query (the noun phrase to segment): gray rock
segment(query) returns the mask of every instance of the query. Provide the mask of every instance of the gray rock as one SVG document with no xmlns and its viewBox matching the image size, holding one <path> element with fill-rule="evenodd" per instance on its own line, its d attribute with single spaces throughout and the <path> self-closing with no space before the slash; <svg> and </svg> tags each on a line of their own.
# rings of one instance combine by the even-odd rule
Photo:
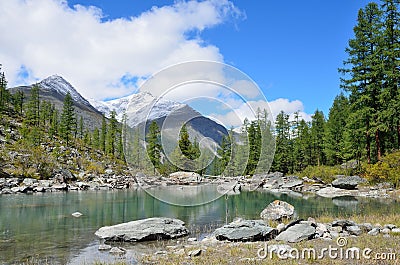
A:
<svg viewBox="0 0 400 265">
<path fill-rule="evenodd" d="M 363 224 L 359 224 L 360 228 L 365 232 L 368 232 L 372 230 L 373 228 L 372 224 L 370 223 L 361 223 Z"/>
<path fill-rule="evenodd" d="M 392 224 L 386 224 L 385 223 L 384 228 L 392 229 L 391 230 L 397 227 L 396 225 Z"/>
<path fill-rule="evenodd" d="M 13 187 L 11 188 L 11 192 L 14 193 L 20 192 L 20 187 L 19 186 L 17 187 Z"/>
<path fill-rule="evenodd" d="M 279 233 L 285 230 L 286 229 L 286 225 L 283 223 L 279 223 L 276 228 L 278 232 Z"/>
<path fill-rule="evenodd" d="M 279 176 L 275 176 L 270 178 L 264 183 L 263 188 L 272 189 L 277 189 L 281 187 L 284 183 L 283 178 Z"/>
<path fill-rule="evenodd" d="M 186 227 L 184 222 L 178 219 L 166 218 L 159 218 L 155 217 L 151 218 L 133 221 L 112 226 L 103 227 L 96 231 L 95 233 L 98 237 L 106 240 L 107 241 L 127 241 L 131 242 L 140 241 L 145 241 L 163 239 L 171 239 L 181 237 L 187 235 L 188 231 Z"/>
<path fill-rule="evenodd" d="M 110 254 L 117 255 L 121 255 L 125 254 L 126 251 L 124 249 L 117 247 L 113 247 L 109 252 Z"/>
<path fill-rule="evenodd" d="M 60 169 L 55 172 L 55 174 L 54 179 L 59 182 L 64 183 L 68 183 L 72 181 L 76 181 L 76 177 L 67 169 Z"/>
<path fill-rule="evenodd" d="M 33 186 L 36 182 L 37 184 L 38 180 L 31 178 L 25 178 L 22 183 L 24 184 L 22 185 L 29 186 Z"/>
<path fill-rule="evenodd" d="M 375 236 L 379 234 L 380 230 L 379 228 L 374 228 L 368 232 L 368 235 Z"/>
<path fill-rule="evenodd" d="M 202 181 L 202 177 L 197 173 L 193 172 L 174 172 L 169 175 L 169 178 L 176 181 L 189 182 L 200 182 Z"/>
<path fill-rule="evenodd" d="M 334 198 L 344 196 L 350 196 L 351 194 L 348 190 L 332 187 L 326 187 L 317 191 L 317 195 L 327 198 Z"/>
<path fill-rule="evenodd" d="M 400 228 L 394 228 L 390 231 L 393 233 L 397 233 L 396 234 L 400 233 Z"/>
<path fill-rule="evenodd" d="M 72 216 L 77 218 L 82 216 L 83 214 L 79 212 L 75 212 L 71 214 Z"/>
<path fill-rule="evenodd" d="M 314 237 L 316 231 L 315 227 L 312 226 L 307 224 L 297 224 L 293 226 L 292 226 L 283 232 L 279 234 L 276 238 L 277 241 L 283 241 L 292 243 L 299 242 L 305 240 L 310 239 Z"/>
<path fill-rule="evenodd" d="M 105 174 L 111 175 L 113 172 L 113 170 L 108 168 L 107 170 L 106 168 L 105 172 L 104 170 Z"/>
<path fill-rule="evenodd" d="M 61 184 L 56 184 L 52 186 L 53 189 L 58 190 L 67 190 L 68 186 L 67 188 L 67 184 L 63 183 Z"/>
<path fill-rule="evenodd" d="M 176 255 L 184 255 L 185 253 L 184 249 L 180 249 L 176 251 L 173 253 Z"/>
<path fill-rule="evenodd" d="M 335 238 L 339 237 L 339 233 L 335 231 L 330 231 L 331 238 Z"/>
<path fill-rule="evenodd" d="M 280 220 L 283 218 L 290 218 L 293 216 L 294 212 L 294 206 L 286 202 L 278 200 L 276 200 L 271 203 L 260 213 L 260 217 L 263 219 L 268 220 Z"/>
<path fill-rule="evenodd" d="M 36 186 L 38 187 L 34 187 L 33 190 L 33 191 L 38 192 L 45 192 L 46 191 L 44 187 L 40 186 Z"/>
<path fill-rule="evenodd" d="M 328 230 L 331 232 L 335 232 L 339 233 L 343 231 L 343 228 L 340 226 L 335 226 L 333 227 L 332 227 Z"/>
<path fill-rule="evenodd" d="M 336 220 L 332 222 L 332 226 L 334 227 L 335 226 L 345 227 L 350 226 L 354 226 L 358 225 L 354 222 L 349 220 Z"/>
<path fill-rule="evenodd" d="M 269 173 L 265 176 L 267 177 L 272 178 L 281 178 L 285 175 L 281 172 L 276 171 L 278 172 Z"/>
<path fill-rule="evenodd" d="M 268 240 L 273 238 L 277 235 L 277 230 L 268 226 L 261 220 L 240 220 L 231 223 L 215 230 L 213 234 L 218 240 L 241 241 L 247 241 Z"/>
<path fill-rule="evenodd" d="M 4 188 L 4 190 L 3 188 L 1 192 L 3 193 L 1 194 L 11 194 L 14 192 L 12 190 L 8 188 Z"/>
<path fill-rule="evenodd" d="M 111 250 L 112 247 L 110 245 L 102 244 L 100 246 L 99 244 L 98 250 L 101 251 L 106 251 Z"/>
<path fill-rule="evenodd" d="M 52 180 L 40 180 L 38 181 L 39 185 L 40 186 L 46 188 L 48 188 L 52 186 L 53 182 Z"/>
<path fill-rule="evenodd" d="M 354 226 L 350 226 L 346 227 L 346 231 L 350 233 L 352 235 L 358 236 L 362 234 L 362 229 L 357 225 L 352 225 Z"/>
<path fill-rule="evenodd" d="M 201 249 L 194 249 L 196 250 L 192 250 L 188 252 L 188 256 L 190 257 L 193 257 L 200 256 L 202 251 Z"/>
<path fill-rule="evenodd" d="M 357 185 L 363 183 L 367 181 L 365 179 L 358 176 L 347 176 L 345 177 L 340 177 L 336 179 L 332 182 L 332 186 L 337 188 L 346 189 L 355 189 Z"/>
<path fill-rule="evenodd" d="M 285 183 L 280 187 L 282 188 L 286 188 L 290 189 L 303 184 L 303 181 L 297 178 L 297 177 L 293 177 L 291 178 Z"/>
<path fill-rule="evenodd" d="M 87 190 L 90 186 L 90 184 L 85 182 L 79 181 L 80 182 L 76 182 L 75 184 L 79 189 L 83 190 Z"/>
<path fill-rule="evenodd" d="M 326 225 L 321 223 L 317 223 L 316 232 L 317 236 L 322 237 L 328 232 L 327 226 Z"/>
</svg>

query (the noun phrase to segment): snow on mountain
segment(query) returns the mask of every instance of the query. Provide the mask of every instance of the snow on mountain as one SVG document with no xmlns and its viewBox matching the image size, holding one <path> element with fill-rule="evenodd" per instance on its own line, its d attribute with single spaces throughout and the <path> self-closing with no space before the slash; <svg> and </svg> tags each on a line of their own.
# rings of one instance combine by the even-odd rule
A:
<svg viewBox="0 0 400 265">
<path fill-rule="evenodd" d="M 82 104 L 90 106 L 90 104 L 85 98 L 81 96 L 77 90 L 67 81 L 62 77 L 58 75 L 53 75 L 38 83 L 38 84 L 42 89 L 52 91 L 50 90 L 56 91 L 62 95 L 66 95 L 69 92 L 73 100 L 82 103 Z"/>
<path fill-rule="evenodd" d="M 129 126 L 135 126 L 146 120 L 154 120 L 166 116 L 170 113 L 187 105 L 179 103 L 173 101 L 162 99 L 157 99 L 148 92 L 140 92 L 135 94 L 125 97 L 113 100 L 105 101 L 98 101 L 91 99 L 89 100 L 92 105 L 98 110 L 103 113 L 104 113 L 108 118 L 112 110 L 115 110 L 117 120 L 122 121 L 123 116 L 126 112 Z"/>
</svg>

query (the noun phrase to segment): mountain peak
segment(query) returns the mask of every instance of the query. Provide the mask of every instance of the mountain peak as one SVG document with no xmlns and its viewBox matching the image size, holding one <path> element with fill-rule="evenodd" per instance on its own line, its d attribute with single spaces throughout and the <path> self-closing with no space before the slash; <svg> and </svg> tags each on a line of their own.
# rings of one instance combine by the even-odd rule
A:
<svg viewBox="0 0 400 265">
<path fill-rule="evenodd" d="M 56 74 L 48 77 L 39 82 L 38 85 L 43 89 L 57 92 L 64 96 L 68 93 L 69 93 L 74 100 L 78 102 L 80 102 L 86 105 L 90 105 L 90 104 L 86 99 L 82 97 L 76 89 L 65 79 L 61 76 Z"/>
</svg>

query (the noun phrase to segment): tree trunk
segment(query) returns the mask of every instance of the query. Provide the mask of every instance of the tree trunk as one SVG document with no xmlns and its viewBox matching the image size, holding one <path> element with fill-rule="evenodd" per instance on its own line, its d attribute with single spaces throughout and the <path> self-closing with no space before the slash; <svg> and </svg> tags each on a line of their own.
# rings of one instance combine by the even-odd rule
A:
<svg viewBox="0 0 400 265">
<path fill-rule="evenodd" d="M 371 162 L 371 158 L 370 141 L 369 124 L 368 120 L 367 122 L 366 131 L 366 147 L 367 163 L 370 164 Z"/>
<path fill-rule="evenodd" d="M 378 128 L 375 133 L 375 140 L 377 151 L 377 160 L 380 161 L 381 159 L 381 150 L 380 137 L 380 133 Z"/>
<path fill-rule="evenodd" d="M 398 149 L 400 149 L 400 123 L 398 120 L 397 125 L 397 135 L 398 145 Z"/>
</svg>

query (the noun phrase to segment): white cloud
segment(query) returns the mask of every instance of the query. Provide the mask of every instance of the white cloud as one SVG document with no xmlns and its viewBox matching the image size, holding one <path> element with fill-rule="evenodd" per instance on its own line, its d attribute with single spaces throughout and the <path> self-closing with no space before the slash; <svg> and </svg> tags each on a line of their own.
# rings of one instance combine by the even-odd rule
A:
<svg viewBox="0 0 400 265">
<path fill-rule="evenodd" d="M 0 60 L 6 72 L 10 85 L 16 85 L 44 78 L 53 74 L 61 74 L 76 87 L 83 96 L 98 99 L 121 96 L 135 91 L 144 78 L 164 67 L 184 61 L 199 60 L 223 61 L 223 57 L 216 46 L 205 44 L 200 37 L 189 38 L 187 32 L 199 32 L 222 23 L 227 20 L 244 15 L 228 0 L 191 1 L 187 2 L 178 1 L 174 5 L 154 8 L 135 17 L 102 21 L 102 11 L 94 7 L 75 6 L 71 8 L 63 0 L 1 0 L 0 5 Z M 137 77 L 137 84 L 131 82 L 125 83 L 120 81 L 123 76 Z M 22 65 L 30 74 L 23 78 L 19 75 Z"/>
<path fill-rule="evenodd" d="M 220 114 L 214 113 L 209 115 L 211 119 L 217 120 L 221 124 L 228 128 L 232 126 L 235 127 L 241 126 L 245 118 L 252 120 L 256 119 L 257 115 L 257 109 L 260 109 L 261 111 L 266 110 L 273 115 L 269 115 L 269 120 L 273 123 L 277 115 L 282 111 L 289 115 L 290 120 L 294 120 L 294 113 L 299 112 L 300 119 L 303 119 L 307 121 L 311 121 L 311 115 L 304 112 L 304 107 L 302 102 L 298 100 L 291 101 L 287 99 L 280 98 L 269 102 L 263 100 L 255 101 L 250 101 L 243 103 L 238 107 L 232 107 L 230 111 L 225 114 Z"/>
</svg>

